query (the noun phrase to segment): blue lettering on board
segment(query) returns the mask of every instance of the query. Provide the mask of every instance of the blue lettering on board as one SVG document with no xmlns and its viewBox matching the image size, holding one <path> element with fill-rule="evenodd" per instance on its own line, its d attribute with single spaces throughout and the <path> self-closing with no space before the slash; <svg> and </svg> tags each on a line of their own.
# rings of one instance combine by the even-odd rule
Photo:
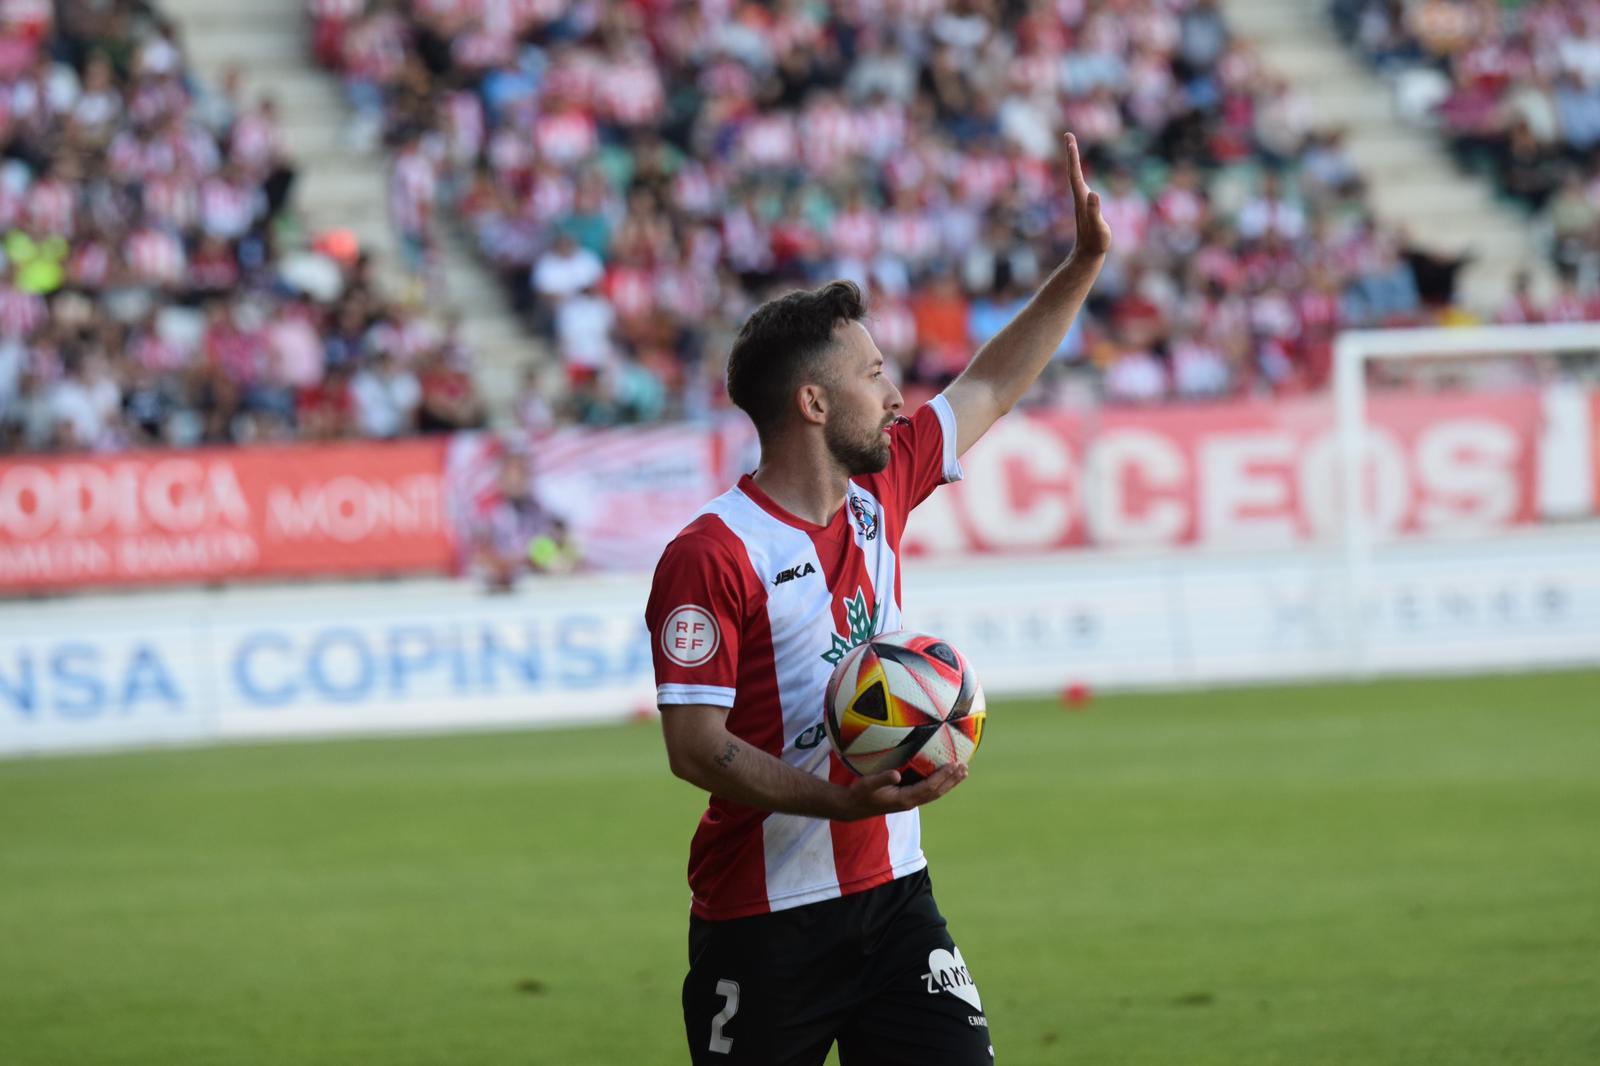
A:
<svg viewBox="0 0 1600 1066">
<path fill-rule="evenodd" d="M 124 652 L 88 641 L 67 641 L 52 645 L 20 647 L 0 662 L 0 708 L 29 721 L 47 715 L 74 721 L 90 721 L 114 714 L 129 715 L 149 707 L 180 713 L 184 711 L 182 691 L 156 644 L 138 643 Z"/>
<path fill-rule="evenodd" d="M 249 635 L 242 641 L 233 658 L 232 672 L 235 685 L 248 701 L 268 706 L 278 706 L 293 700 L 297 693 L 297 686 L 280 664 L 293 652 L 289 639 L 282 633 L 267 631 Z M 265 670 L 260 667 L 277 659 L 278 668 L 272 675 L 279 679 L 275 685 L 265 679 Z"/>
</svg>

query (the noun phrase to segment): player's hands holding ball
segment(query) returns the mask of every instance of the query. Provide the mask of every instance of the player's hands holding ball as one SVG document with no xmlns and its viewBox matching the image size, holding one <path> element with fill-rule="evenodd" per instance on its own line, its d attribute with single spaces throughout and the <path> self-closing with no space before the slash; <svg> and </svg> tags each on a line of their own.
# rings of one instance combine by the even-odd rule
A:
<svg viewBox="0 0 1600 1066">
<path fill-rule="evenodd" d="M 836 819 L 851 820 L 913 809 L 939 798 L 968 777 L 968 763 L 980 743 L 988 712 L 982 688 L 964 656 L 945 639 L 903 630 L 875 635 L 843 655 L 831 675 L 825 691 L 823 725 L 836 756 L 858 776 L 844 791 Z"/>
<path fill-rule="evenodd" d="M 913 809 L 933 801 L 951 790 L 968 776 L 968 766 L 963 763 L 948 763 L 929 776 L 907 785 L 901 784 L 902 776 L 899 771 L 892 770 L 857 778 L 848 787 L 845 798 L 845 808 L 837 818 L 847 821 Z"/>
</svg>

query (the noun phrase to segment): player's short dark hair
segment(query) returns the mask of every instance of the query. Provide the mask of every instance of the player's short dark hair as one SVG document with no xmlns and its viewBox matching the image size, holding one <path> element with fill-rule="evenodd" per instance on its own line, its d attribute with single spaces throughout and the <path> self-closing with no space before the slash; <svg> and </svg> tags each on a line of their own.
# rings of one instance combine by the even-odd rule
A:
<svg viewBox="0 0 1600 1066">
<path fill-rule="evenodd" d="M 819 379 L 823 358 L 834 342 L 834 329 L 842 322 L 861 321 L 867 312 L 861 291 L 853 281 L 836 280 L 816 289 L 792 291 L 763 303 L 745 321 L 730 351 L 727 373 L 727 391 L 732 402 L 747 413 L 762 436 L 776 426 L 799 384 Z"/>
</svg>

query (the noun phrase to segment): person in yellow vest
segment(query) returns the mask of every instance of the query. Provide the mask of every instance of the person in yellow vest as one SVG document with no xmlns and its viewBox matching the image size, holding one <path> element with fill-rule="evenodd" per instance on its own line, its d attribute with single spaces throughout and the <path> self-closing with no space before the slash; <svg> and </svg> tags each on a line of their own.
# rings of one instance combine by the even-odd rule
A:
<svg viewBox="0 0 1600 1066">
<path fill-rule="evenodd" d="M 564 518 L 545 507 L 534 494 L 531 457 L 517 448 L 509 448 L 501 459 L 498 474 L 498 497 L 478 518 L 472 533 L 474 572 L 486 581 L 489 591 L 509 592 L 520 578 L 530 573 L 561 573 L 575 569 L 581 561 L 579 549 Z"/>
<path fill-rule="evenodd" d="M 64 237 L 50 236 L 40 239 L 19 228 L 7 233 L 4 240 L 4 253 L 13 270 L 13 283 L 17 290 L 32 295 L 48 296 L 63 285 L 65 278 L 65 263 L 70 252 L 70 246 Z"/>
</svg>

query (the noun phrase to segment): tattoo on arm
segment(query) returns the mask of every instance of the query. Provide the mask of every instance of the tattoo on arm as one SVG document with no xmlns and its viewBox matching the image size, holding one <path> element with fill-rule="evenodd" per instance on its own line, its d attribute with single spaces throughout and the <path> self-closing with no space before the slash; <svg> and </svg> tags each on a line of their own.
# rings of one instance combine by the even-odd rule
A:
<svg viewBox="0 0 1600 1066">
<path fill-rule="evenodd" d="M 725 751 L 713 759 L 720 766 L 725 768 L 733 762 L 738 753 L 738 747 L 731 741 L 726 744 Z"/>
</svg>

